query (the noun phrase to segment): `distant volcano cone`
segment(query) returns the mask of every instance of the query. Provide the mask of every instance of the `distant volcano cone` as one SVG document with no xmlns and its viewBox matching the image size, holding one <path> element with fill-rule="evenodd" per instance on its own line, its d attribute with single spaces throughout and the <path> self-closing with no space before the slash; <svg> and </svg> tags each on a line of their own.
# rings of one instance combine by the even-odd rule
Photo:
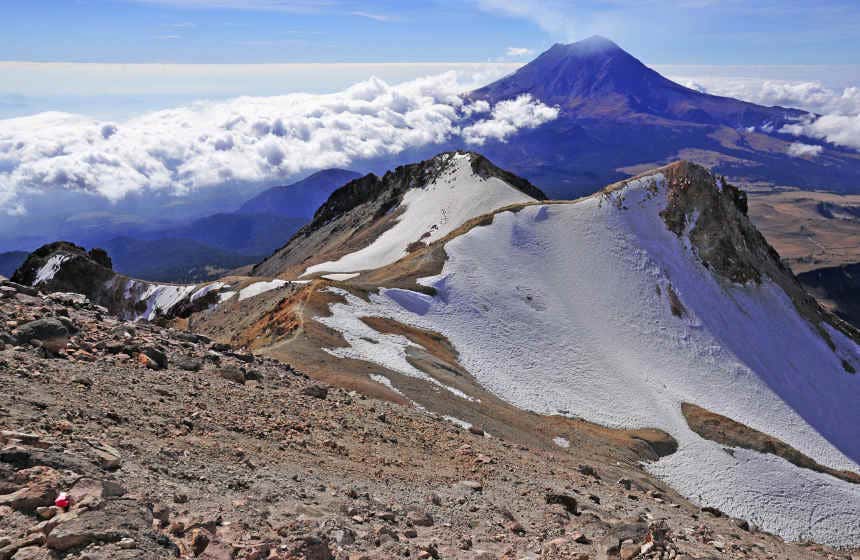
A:
<svg viewBox="0 0 860 560">
<path fill-rule="evenodd" d="M 618 117 L 638 114 L 681 119 L 702 123 L 741 126 L 757 125 L 769 119 L 784 119 L 783 110 L 775 115 L 772 109 L 733 99 L 704 94 L 671 81 L 650 68 L 610 40 L 598 35 L 572 44 L 556 44 L 513 74 L 473 92 L 473 97 L 494 102 L 524 94 L 529 94 L 545 103 L 561 107 L 565 114 L 580 117 Z"/>
</svg>

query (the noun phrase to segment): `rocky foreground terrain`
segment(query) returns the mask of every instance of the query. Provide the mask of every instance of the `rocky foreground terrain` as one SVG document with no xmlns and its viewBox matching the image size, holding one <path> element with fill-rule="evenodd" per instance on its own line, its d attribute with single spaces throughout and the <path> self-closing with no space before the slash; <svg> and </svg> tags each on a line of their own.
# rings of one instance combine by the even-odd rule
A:
<svg viewBox="0 0 860 560">
<path fill-rule="evenodd" d="M 78 294 L 45 294 L 4 281 L 0 287 L 0 551 L 0 560 L 169 558 L 314 559 L 462 558 L 466 559 L 717 558 L 782 559 L 789 558 L 857 560 L 858 554 L 813 544 L 791 544 L 712 509 L 701 510 L 632 464 L 596 464 L 577 446 L 549 450 L 485 435 L 478 427 L 467 430 L 425 412 L 319 384 L 284 363 L 257 357 L 197 335 L 145 323 L 123 323 Z M 68 498 L 68 507 L 55 506 L 58 497 Z"/>
</svg>

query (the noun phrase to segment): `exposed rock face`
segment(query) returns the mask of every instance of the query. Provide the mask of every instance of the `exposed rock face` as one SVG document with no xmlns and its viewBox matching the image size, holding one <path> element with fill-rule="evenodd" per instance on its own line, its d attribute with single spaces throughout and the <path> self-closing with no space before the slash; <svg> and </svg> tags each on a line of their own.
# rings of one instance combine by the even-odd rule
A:
<svg viewBox="0 0 860 560">
<path fill-rule="evenodd" d="M 127 319 L 145 318 L 149 320 L 159 317 L 186 317 L 205 309 L 219 300 L 218 290 L 212 290 L 192 301 L 189 296 L 194 287 L 163 284 L 136 280 L 117 273 L 111 269 L 111 259 L 104 250 L 95 248 L 88 252 L 83 248 L 68 242 L 61 241 L 46 245 L 31 253 L 14 275 L 14 282 L 31 288 L 34 295 L 39 291 L 52 294 L 53 298 L 62 298 L 74 304 L 77 297 L 104 307 L 111 313 Z"/>
<path fill-rule="evenodd" d="M 684 162 L 667 168 L 668 204 L 661 214 L 669 229 L 681 237 L 689 227 L 688 236 L 703 263 L 725 277 L 737 283 L 760 282 L 764 267 L 772 261 L 782 268 L 777 253 L 770 247 L 746 217 L 747 213 L 747 198 L 744 192 L 721 179 L 719 183 L 715 177 L 702 167 Z"/>
<path fill-rule="evenodd" d="M 798 278 L 807 290 L 828 305 L 838 316 L 852 324 L 856 328 L 860 329 L 860 263 L 815 269 L 798 275 Z"/>
<path fill-rule="evenodd" d="M 856 341 L 860 341 L 860 331 L 823 309 L 813 297 L 808 294 L 789 268 L 783 264 L 778 254 L 747 217 L 747 198 L 744 192 L 720 179 L 701 166 L 684 161 L 661 168 L 667 180 L 667 205 L 661 214 L 668 228 L 679 237 L 687 237 L 697 255 L 704 265 L 729 281 L 742 284 L 750 282 L 761 283 L 764 278 L 772 280 L 791 298 L 800 313 L 818 328 L 824 338 L 829 340 L 829 336 L 819 325 L 825 321 Z"/>
<path fill-rule="evenodd" d="M 88 253 L 84 248 L 65 241 L 60 241 L 43 246 L 32 253 L 14 274 L 11 280 L 20 284 L 34 286 L 47 292 L 73 292 L 86 295 L 92 300 L 97 302 L 105 297 L 103 286 L 117 275 L 110 267 L 110 259 L 103 250 L 95 249 Z M 56 270 L 49 270 L 53 263 Z"/>
</svg>

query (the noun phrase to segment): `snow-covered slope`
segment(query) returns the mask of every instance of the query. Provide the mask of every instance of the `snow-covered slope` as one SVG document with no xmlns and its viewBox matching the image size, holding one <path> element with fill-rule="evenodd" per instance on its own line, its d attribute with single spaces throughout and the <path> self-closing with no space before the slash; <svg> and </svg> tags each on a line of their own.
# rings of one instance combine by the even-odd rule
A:
<svg viewBox="0 0 860 560">
<path fill-rule="evenodd" d="M 407 191 L 401 203 L 403 211 L 396 224 L 365 248 L 346 255 L 333 262 L 325 262 L 307 268 L 303 275 L 322 272 L 333 273 L 347 273 L 378 268 L 393 263 L 407 255 L 407 249 L 412 243 L 421 242 L 428 244 L 444 237 L 471 219 L 512 204 L 530 202 L 536 200 L 497 177 L 482 178 L 473 171 L 471 163 L 472 155 L 465 153 L 446 155 L 451 160 L 442 172 L 426 185 L 416 187 Z"/>
<path fill-rule="evenodd" d="M 300 230 L 280 249 L 253 269 L 253 275 L 288 278 L 338 274 L 334 278 L 344 278 L 348 275 L 385 266 L 447 235 L 472 219 L 509 205 L 532 202 L 546 198 L 542 192 L 527 181 L 499 168 L 479 154 L 468 152 L 446 152 L 424 161 L 399 167 L 379 177 L 370 173 L 341 187 L 318 209 L 312 221 Z"/>
<path fill-rule="evenodd" d="M 665 174 L 658 173 L 628 182 L 626 186 L 570 204 L 538 205 L 496 215 L 491 225 L 473 229 L 445 244 L 448 259 L 441 274 L 420 281 L 436 290 L 435 297 L 398 289 L 383 289 L 368 302 L 356 297 L 334 305 L 325 324 L 344 333 L 346 341 L 360 341 L 367 326 L 349 317 L 379 315 L 444 334 L 456 347 L 462 365 L 493 393 L 524 409 L 551 414 L 561 411 L 612 427 L 657 427 L 670 432 L 680 443 L 678 452 L 646 467 L 689 497 L 745 519 L 790 539 L 810 539 L 839 545 L 860 543 L 860 485 L 799 467 L 779 457 L 739 448 L 730 450 L 693 432 L 682 415 L 680 403 L 691 402 L 779 439 L 826 466 L 860 472 L 860 376 L 848 372 L 860 369 L 857 343 L 836 329 L 810 320 L 778 274 L 738 283 L 716 273 L 723 269 L 755 277 L 759 272 L 742 268 L 737 254 L 723 252 L 720 235 L 697 228 L 698 211 L 687 214 L 680 236 L 669 229 L 665 210 L 671 197 L 684 196 L 684 184 L 670 192 Z M 381 354 L 369 345 L 355 344 L 338 352 L 412 375 L 387 356 L 399 356 L 395 348 Z M 398 345 L 397 337 L 386 337 L 386 344 Z"/>
</svg>

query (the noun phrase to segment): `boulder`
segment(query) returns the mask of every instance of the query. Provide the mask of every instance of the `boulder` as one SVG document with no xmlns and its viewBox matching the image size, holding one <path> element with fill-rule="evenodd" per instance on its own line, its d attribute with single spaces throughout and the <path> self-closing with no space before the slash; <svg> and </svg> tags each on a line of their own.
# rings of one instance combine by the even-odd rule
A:
<svg viewBox="0 0 860 560">
<path fill-rule="evenodd" d="M 458 482 L 455 488 L 460 494 L 470 494 L 480 492 L 483 490 L 483 486 L 479 482 L 468 480 L 465 480 Z"/>
<path fill-rule="evenodd" d="M 576 498 L 567 494 L 559 493 L 548 493 L 545 497 L 545 502 L 548 504 L 558 504 L 564 507 L 565 510 L 572 515 L 578 515 L 578 509 L 577 511 L 578 504 Z"/>
<path fill-rule="evenodd" d="M 617 556 L 622 553 L 622 541 L 630 541 L 637 543 L 641 541 L 646 537 L 649 528 L 647 523 L 638 522 L 625 522 L 619 523 L 610 527 L 608 532 L 602 540 L 599 549 L 602 558 L 609 558 Z M 636 546 L 636 554 L 640 553 L 638 543 Z M 632 547 L 628 547 L 628 552 L 632 551 Z"/>
<path fill-rule="evenodd" d="M 316 398 L 324 400 L 327 398 L 328 392 L 328 388 L 324 386 L 320 385 L 312 385 L 302 389 L 302 394 Z"/>
<path fill-rule="evenodd" d="M 413 510 L 408 512 L 407 519 L 412 525 L 425 527 L 429 527 L 433 525 L 434 521 L 431 515 L 427 512 L 423 510 Z"/>
<path fill-rule="evenodd" d="M 174 361 L 175 366 L 180 369 L 187 371 L 197 372 L 201 370 L 203 366 L 202 361 L 198 359 L 189 357 L 183 357 L 176 358 Z"/>
<path fill-rule="evenodd" d="M 28 546 L 18 550 L 14 555 L 11 560 L 54 560 L 55 557 L 50 550 L 40 546 Z"/>
<path fill-rule="evenodd" d="M 131 500 L 121 499 L 107 500 L 102 509 L 83 511 L 76 516 L 60 523 L 47 534 L 46 543 L 49 548 L 61 552 L 95 543 L 117 542 L 125 538 L 133 538 L 136 534 L 149 529 L 152 522 L 145 508 Z"/>
<path fill-rule="evenodd" d="M 222 378 L 235 383 L 241 384 L 245 384 L 245 373 L 239 368 L 232 366 L 226 366 L 215 371 Z"/>
<path fill-rule="evenodd" d="M 46 318 L 29 322 L 22 325 L 13 331 L 13 335 L 20 345 L 28 345 L 32 340 L 37 340 L 41 342 L 43 347 L 50 349 L 59 349 L 65 347 L 71 334 L 66 325 L 57 318 Z"/>
<path fill-rule="evenodd" d="M 167 356 L 163 349 L 155 346 L 145 346 L 139 351 L 157 365 L 157 369 L 166 369 L 168 365 L 168 361 Z"/>
</svg>

